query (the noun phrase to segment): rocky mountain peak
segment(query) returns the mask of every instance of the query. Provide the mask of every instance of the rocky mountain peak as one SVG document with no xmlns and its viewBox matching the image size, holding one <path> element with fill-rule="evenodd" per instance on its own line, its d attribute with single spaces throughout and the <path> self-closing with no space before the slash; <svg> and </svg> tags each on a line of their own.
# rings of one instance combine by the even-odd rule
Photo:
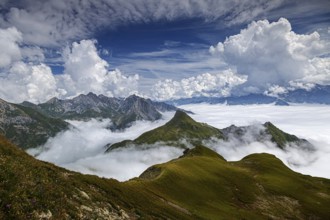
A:
<svg viewBox="0 0 330 220">
<path fill-rule="evenodd" d="M 54 97 L 52 98 L 45 103 L 50 104 L 55 104 L 59 102 L 60 100 L 58 98 Z"/>
</svg>

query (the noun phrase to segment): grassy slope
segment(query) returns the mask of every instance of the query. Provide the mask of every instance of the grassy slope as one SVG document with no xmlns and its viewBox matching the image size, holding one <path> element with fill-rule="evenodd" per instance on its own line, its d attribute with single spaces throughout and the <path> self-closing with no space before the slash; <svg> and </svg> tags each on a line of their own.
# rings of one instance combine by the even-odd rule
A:
<svg viewBox="0 0 330 220">
<path fill-rule="evenodd" d="M 288 218 L 295 219 L 328 219 L 330 215 L 328 208 L 330 204 L 330 180 L 301 175 L 290 170 L 283 163 L 273 156 L 268 154 L 255 154 L 247 157 L 238 162 L 227 162 L 219 155 L 205 147 L 199 147 L 186 152 L 184 156 L 175 160 L 149 168 L 141 177 L 123 183 L 113 180 L 75 173 L 35 159 L 0 137 L 0 219 L 35 219 L 42 213 L 50 211 L 55 219 L 78 219 L 83 217 L 87 219 L 105 219 L 110 217 L 123 218 L 128 215 L 132 218 L 155 219 L 257 219 L 277 218 L 282 219 Z"/>
<path fill-rule="evenodd" d="M 159 200 L 155 195 L 151 195 L 141 188 L 129 187 L 115 180 L 101 178 L 89 175 L 84 175 L 66 170 L 45 162 L 39 161 L 28 155 L 22 150 L 11 144 L 4 138 L 0 135 L 0 219 L 38 219 L 43 214 L 52 213 L 53 219 L 109 219 L 110 217 L 118 219 L 128 216 L 135 218 L 139 216 L 149 219 L 162 218 L 160 219 L 175 218 L 185 219 L 185 216 L 169 205 Z"/>
<path fill-rule="evenodd" d="M 303 142 L 307 142 L 306 140 L 300 139 L 294 135 L 289 134 L 282 131 L 276 127 L 276 126 L 269 122 L 266 122 L 264 125 L 266 129 L 266 132 L 272 136 L 271 140 L 276 143 L 279 148 L 284 149 L 287 143 L 296 143 L 298 144 Z"/>
<path fill-rule="evenodd" d="M 168 122 L 165 125 L 144 133 L 133 141 L 125 141 L 115 144 L 110 147 L 112 149 L 123 147 L 127 144 L 134 144 L 138 145 L 149 144 L 153 144 L 157 142 L 165 142 L 174 146 L 180 145 L 179 141 L 182 139 L 188 139 L 192 144 L 196 145 L 200 144 L 202 140 L 208 139 L 212 137 L 215 137 L 220 139 L 224 139 L 222 132 L 218 129 L 203 123 L 196 122 L 189 116 L 185 113 L 178 110 L 173 118 Z"/>
<path fill-rule="evenodd" d="M 130 184 L 142 185 L 149 190 L 167 200 L 170 201 L 187 210 L 197 218 L 216 219 L 265 219 L 269 218 L 288 219 L 328 219 L 330 215 L 328 208 L 330 205 L 330 180 L 302 175 L 294 172 L 285 166 L 280 160 L 273 156 L 268 154 L 254 154 L 247 157 L 238 162 L 228 162 L 212 153 L 204 147 L 199 147 L 199 153 L 183 157 L 183 158 L 149 168 L 153 174 L 148 174 L 148 169 L 142 176 L 142 180 L 136 180 L 129 183 Z"/>
</svg>

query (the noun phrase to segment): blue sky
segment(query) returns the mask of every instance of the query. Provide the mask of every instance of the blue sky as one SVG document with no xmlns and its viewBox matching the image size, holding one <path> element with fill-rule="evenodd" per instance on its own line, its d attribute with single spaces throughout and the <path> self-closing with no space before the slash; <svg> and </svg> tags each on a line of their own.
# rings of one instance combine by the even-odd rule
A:
<svg viewBox="0 0 330 220">
<path fill-rule="evenodd" d="M 51 1 L 33 0 L 18 1 L 0 0 L 0 44 L 4 45 L 2 53 L 3 62 L 0 66 L 3 88 L 0 96 L 17 102 L 23 99 L 39 102 L 53 96 L 65 98 L 90 91 L 115 96 L 126 96 L 133 93 L 160 100 L 205 95 L 219 96 L 238 95 L 248 93 L 265 93 L 273 95 L 302 87 L 308 89 L 315 84 L 329 84 L 330 2 L 325 0 L 308 1 L 289 0 L 228 1 L 214 0 L 170 0 L 166 1 L 144 0 L 127 1 L 107 0 L 96 1 L 86 0 Z M 26 94 L 17 99 L 7 91 L 14 88 Z M 257 34 L 251 36 L 259 30 L 262 37 L 269 40 L 259 40 Z M 310 69 L 311 75 L 301 73 L 302 69 Z M 276 71 L 268 74 L 268 69 L 275 67 Z M 254 47 L 245 45 L 247 39 Z M 211 45 L 217 49 L 210 52 Z M 40 83 L 48 86 L 43 89 Z M 287 60 L 280 59 L 288 55 Z M 247 47 L 242 52 L 237 50 Z M 74 68 L 82 70 L 77 72 Z M 280 48 L 280 52 L 275 49 Z"/>
</svg>

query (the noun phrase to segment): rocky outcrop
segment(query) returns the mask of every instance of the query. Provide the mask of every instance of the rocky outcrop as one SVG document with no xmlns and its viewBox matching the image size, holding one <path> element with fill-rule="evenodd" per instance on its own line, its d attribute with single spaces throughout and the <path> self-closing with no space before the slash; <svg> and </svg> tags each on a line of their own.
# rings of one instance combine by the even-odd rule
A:
<svg viewBox="0 0 330 220">
<path fill-rule="evenodd" d="M 68 128 L 69 124 L 62 120 L 49 117 L 30 107 L 12 104 L 0 99 L 0 134 L 2 134 L 14 143 L 23 148 L 27 148 L 36 147 L 46 142 L 48 138 L 54 136 L 59 132 L 64 130 Z"/>
</svg>

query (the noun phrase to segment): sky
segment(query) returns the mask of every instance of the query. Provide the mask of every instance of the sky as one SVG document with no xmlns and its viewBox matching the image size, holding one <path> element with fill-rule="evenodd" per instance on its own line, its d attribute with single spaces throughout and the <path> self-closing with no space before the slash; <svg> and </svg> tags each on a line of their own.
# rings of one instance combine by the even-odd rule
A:
<svg viewBox="0 0 330 220">
<path fill-rule="evenodd" d="M 0 98 L 13 102 L 31 101 L 37 103 L 43 102 L 55 96 L 63 99 L 90 92 L 111 96 L 122 97 L 134 94 L 158 100 L 165 100 L 198 96 L 213 96 L 220 97 L 253 93 L 263 93 L 275 96 L 298 88 L 311 89 L 315 84 L 330 85 L 330 2 L 326 0 L 245 0 L 241 1 L 235 0 L 104 0 L 97 1 L 87 0 L 0 0 Z"/>
<path fill-rule="evenodd" d="M 330 156 L 330 127 L 329 106 L 323 105 L 304 105 L 276 106 L 271 104 L 242 106 L 230 106 L 222 104 L 213 105 L 209 104 L 191 104 L 179 107 L 195 112 L 189 116 L 199 122 L 203 122 L 218 128 L 224 128 L 234 124 L 238 126 L 251 126 L 247 133 L 240 139 L 231 136 L 227 141 L 220 140 L 204 141 L 204 145 L 214 150 L 229 161 L 237 161 L 253 153 L 269 153 L 276 156 L 292 169 L 301 173 L 321 177 L 330 178 L 330 168 L 328 164 Z M 177 158 L 183 154 L 183 149 L 167 146 L 163 143 L 158 143 L 151 145 L 119 149 L 105 153 L 105 145 L 119 142 L 123 140 L 134 139 L 143 133 L 164 124 L 173 117 L 174 112 L 167 112 L 161 120 L 153 122 L 143 121 L 137 121 L 128 129 L 121 131 L 113 132 L 106 128 L 111 122 L 107 120 L 73 121 L 69 121 L 74 127 L 51 138 L 42 146 L 27 151 L 41 160 L 47 161 L 74 171 L 125 181 L 138 176 L 150 166 L 161 163 Z M 260 125 L 270 120 L 276 126 L 286 132 L 308 140 L 315 148 L 307 149 L 302 146 L 292 145 L 287 146 L 285 151 L 280 149 L 270 141 L 270 136 L 264 136 L 262 142 L 256 134 L 265 128 Z"/>
</svg>

